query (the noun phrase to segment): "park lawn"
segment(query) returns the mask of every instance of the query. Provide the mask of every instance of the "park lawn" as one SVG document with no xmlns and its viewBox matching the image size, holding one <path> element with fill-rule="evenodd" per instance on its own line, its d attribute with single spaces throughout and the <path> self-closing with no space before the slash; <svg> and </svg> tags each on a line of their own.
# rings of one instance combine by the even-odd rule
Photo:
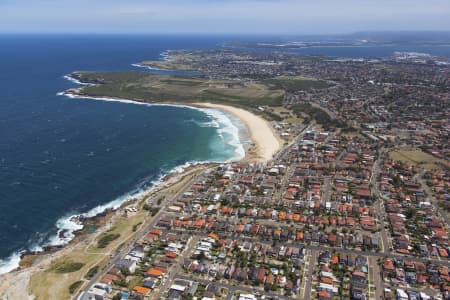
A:
<svg viewBox="0 0 450 300">
<path fill-rule="evenodd" d="M 76 246 L 68 253 L 53 260 L 47 269 L 33 274 L 30 281 L 29 286 L 30 293 L 36 296 L 36 300 L 63 299 L 70 299 L 69 287 L 75 282 L 83 278 L 88 271 L 95 265 L 99 265 L 100 270 L 109 262 L 109 253 L 116 249 L 119 245 L 126 242 L 134 233 L 132 230 L 134 224 L 144 221 L 145 215 L 138 212 L 137 214 L 126 218 L 121 218 L 115 223 L 111 232 L 120 234 L 119 238 L 111 242 L 104 248 L 98 248 L 97 243 L 98 237 L 86 248 L 84 245 Z M 82 268 L 78 268 L 82 263 Z"/>
<path fill-rule="evenodd" d="M 107 265 L 110 259 L 109 255 L 115 251 L 136 233 L 132 230 L 134 225 L 140 223 L 145 224 L 145 215 L 142 202 L 137 213 L 126 218 L 119 218 L 113 225 L 110 230 L 98 235 L 91 241 L 87 247 L 81 243 L 63 255 L 53 260 L 47 269 L 33 273 L 28 287 L 29 293 L 35 295 L 35 300 L 70 299 L 69 287 L 76 282 L 85 276 L 92 267 L 98 265 L 100 270 Z M 196 166 L 191 173 L 183 177 L 181 180 L 158 192 L 166 192 L 175 194 L 181 190 L 187 183 L 192 178 L 205 170 L 205 166 Z M 105 234 L 118 234 L 121 236 L 107 244 L 105 248 L 98 248 L 98 240 Z M 70 265 L 74 263 L 79 263 L 84 265 L 78 270 L 73 272 L 62 273 L 55 271 L 59 268 L 71 270 Z M 68 264 L 70 268 L 65 268 Z M 83 279 L 84 283 L 88 282 Z M 78 293 L 78 290 L 73 293 Z"/>
<path fill-rule="evenodd" d="M 140 63 L 141 65 L 148 66 L 153 68 L 170 70 L 185 71 L 195 71 L 195 68 L 194 68 L 190 65 L 184 63 L 165 61 L 160 61 L 156 60 L 158 61 L 144 61 Z"/>
<path fill-rule="evenodd" d="M 444 160 L 437 158 L 432 155 L 425 152 L 419 149 L 413 148 L 403 148 L 399 149 L 396 149 L 389 152 L 389 158 L 407 163 L 416 166 L 423 168 L 426 170 L 442 170 L 443 168 L 442 164 L 446 163 Z"/>
<path fill-rule="evenodd" d="M 277 114 L 280 118 L 284 119 L 281 121 L 287 123 L 292 124 L 301 124 L 303 121 L 303 119 L 296 115 L 290 110 L 286 108 L 281 106 L 282 107 L 272 107 L 268 108 L 271 112 Z"/>
</svg>

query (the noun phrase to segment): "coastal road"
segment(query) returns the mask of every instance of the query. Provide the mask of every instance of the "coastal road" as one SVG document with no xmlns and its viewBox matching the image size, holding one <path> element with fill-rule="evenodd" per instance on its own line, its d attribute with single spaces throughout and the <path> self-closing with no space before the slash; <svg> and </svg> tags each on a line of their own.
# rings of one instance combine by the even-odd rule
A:
<svg viewBox="0 0 450 300">
<path fill-rule="evenodd" d="M 272 162 L 274 162 L 278 161 L 286 155 L 286 154 L 291 148 L 294 144 L 301 142 L 305 133 L 305 132 L 310 130 L 314 127 L 315 123 L 316 122 L 311 122 L 304 128 L 301 131 L 289 144 L 282 147 L 275 155 L 272 160 Z"/>
<path fill-rule="evenodd" d="M 150 229 L 154 227 L 168 207 L 169 206 L 192 186 L 203 174 L 205 170 L 202 170 L 200 174 L 197 175 L 187 182 L 175 195 L 164 202 L 160 208 L 158 212 L 145 227 L 145 229 L 139 231 L 132 236 L 134 237 L 127 241 L 127 245 L 118 251 L 111 259 L 109 263 L 105 266 L 103 270 L 99 272 L 91 278 L 87 284 L 82 288 L 77 296 L 71 299 L 75 299 L 84 300 L 84 296 L 80 298 L 80 294 L 89 290 L 94 284 L 98 282 L 103 275 L 121 259 L 128 253 L 132 250 L 135 241 L 136 241 L 143 237 Z M 189 172 L 183 177 L 190 176 L 193 172 Z"/>
</svg>

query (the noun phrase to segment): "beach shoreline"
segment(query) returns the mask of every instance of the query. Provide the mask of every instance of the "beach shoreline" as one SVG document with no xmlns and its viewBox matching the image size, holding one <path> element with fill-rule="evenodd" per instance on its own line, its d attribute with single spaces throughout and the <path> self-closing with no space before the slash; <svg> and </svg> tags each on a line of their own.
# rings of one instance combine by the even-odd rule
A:
<svg viewBox="0 0 450 300">
<path fill-rule="evenodd" d="M 229 161 L 230 162 L 268 162 L 280 148 L 281 144 L 269 122 L 247 110 L 228 105 L 208 103 L 200 103 L 196 102 L 183 104 L 173 103 L 147 103 L 137 100 L 105 98 L 105 99 L 76 95 L 68 93 L 62 95 L 73 98 L 98 99 L 96 100 L 117 101 L 138 104 L 169 105 L 183 107 L 194 107 L 200 109 L 213 109 L 233 115 L 245 126 L 252 142 L 250 146 L 245 148 L 245 156 L 241 159 Z M 27 286 L 33 274 L 48 267 L 54 259 L 66 255 L 75 248 L 93 238 L 87 234 L 80 230 L 71 241 L 64 245 L 51 247 L 33 255 L 25 267 L 23 263 L 26 255 L 22 256 L 20 262 L 20 267 L 7 273 L 0 275 L 2 282 L 0 285 L 0 294 L 23 299 L 33 299 L 22 286 Z M 194 170 L 200 169 L 206 166 L 216 164 L 213 162 L 199 162 L 176 168 L 164 176 L 158 183 L 142 193 L 138 198 L 125 200 L 118 208 L 109 209 L 87 220 L 98 218 L 103 225 L 99 227 L 95 236 L 106 230 L 106 224 L 111 224 L 123 208 L 143 201 L 151 194 L 153 194 L 174 184 L 182 178 Z"/>
<path fill-rule="evenodd" d="M 150 187 L 137 198 L 130 199 L 124 202 L 117 209 L 109 209 L 101 214 L 87 219 L 88 221 L 94 219 L 99 224 L 101 224 L 93 234 L 86 233 L 81 230 L 75 233 L 75 237 L 68 243 L 64 245 L 45 248 L 42 252 L 25 254 L 21 258 L 19 267 L 7 273 L 0 274 L 0 300 L 7 299 L 35 299 L 29 290 L 29 284 L 33 275 L 49 268 L 53 262 L 63 257 L 67 256 L 76 249 L 87 247 L 99 236 L 117 223 L 122 217 L 123 213 L 127 207 L 135 206 L 139 206 L 138 212 L 142 213 L 145 211 L 142 207 L 144 202 L 150 197 L 163 190 L 170 189 L 189 175 L 198 172 L 215 165 L 215 163 L 206 162 L 193 164 L 186 166 L 182 169 L 176 168 L 171 172 L 165 175 L 157 185 Z M 100 255 L 103 260 L 108 255 Z M 125 239 L 131 238 L 132 235 Z"/>
<path fill-rule="evenodd" d="M 246 109 L 226 104 L 222 104 L 206 102 L 188 102 L 184 103 L 170 102 L 146 102 L 145 99 L 127 99 L 111 97 L 96 97 L 76 93 L 81 89 L 81 88 L 71 89 L 59 94 L 74 99 L 86 99 L 127 103 L 140 105 L 171 106 L 204 109 L 213 109 L 230 114 L 236 117 L 241 123 L 245 125 L 253 145 L 245 150 L 245 157 L 240 161 L 249 162 L 268 162 L 273 156 L 282 146 L 282 141 L 277 135 L 270 123 L 254 113 Z"/>
<path fill-rule="evenodd" d="M 266 162 L 272 159 L 274 155 L 278 152 L 281 147 L 281 144 L 270 123 L 259 116 L 245 109 L 223 104 L 218 104 L 203 102 L 195 102 L 190 104 L 197 107 L 210 108 L 220 110 L 231 114 L 236 117 L 245 125 L 247 129 L 253 144 L 253 146 L 246 150 L 245 157 L 242 161 L 247 162 Z"/>
</svg>

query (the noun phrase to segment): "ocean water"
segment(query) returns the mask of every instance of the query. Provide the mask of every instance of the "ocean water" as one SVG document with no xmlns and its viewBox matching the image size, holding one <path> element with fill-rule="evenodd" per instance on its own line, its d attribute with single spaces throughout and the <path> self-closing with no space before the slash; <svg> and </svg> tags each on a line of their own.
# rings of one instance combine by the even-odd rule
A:
<svg viewBox="0 0 450 300">
<path fill-rule="evenodd" d="M 418 44 L 411 44 L 391 43 L 393 44 L 377 45 L 345 46 L 322 46 L 298 48 L 266 48 L 262 47 L 255 49 L 244 47 L 230 47 L 232 48 L 245 51 L 251 50 L 249 51 L 267 52 L 278 51 L 296 53 L 304 55 L 320 55 L 334 57 L 361 58 L 383 58 L 392 56 L 396 52 L 411 52 L 428 53 L 437 56 L 442 56 L 450 58 L 450 44 L 434 45 L 416 43 Z M 264 37 L 246 37 L 239 38 L 245 41 L 254 41 L 258 42 L 271 41 L 280 41 L 280 43 L 287 41 L 321 41 L 334 40 L 329 37 L 300 36 L 296 38 L 290 37 L 291 38 L 286 37 L 281 40 L 276 37 Z"/>
<path fill-rule="evenodd" d="M 63 244 L 70 240 L 72 231 L 80 227 L 70 221 L 70 216 L 80 214 L 93 215 L 109 207 L 117 206 L 123 201 L 156 183 L 162 176 L 175 168 L 194 162 L 231 160 L 243 157 L 243 125 L 232 116 L 213 110 L 204 110 L 166 105 L 140 105 L 114 101 L 95 101 L 91 99 L 73 99 L 56 94 L 77 84 L 63 78 L 66 74 L 78 70 L 142 70 L 131 65 L 143 60 L 160 58 L 163 51 L 170 49 L 206 49 L 217 48 L 225 41 L 256 39 L 261 37 L 203 36 L 143 36 L 19 35 L 0 35 L 0 274 L 17 267 L 20 251 L 37 250 L 46 245 Z M 339 49 L 327 48 L 308 48 L 297 52 L 353 57 L 377 57 L 389 55 L 396 51 L 413 49 L 398 47 L 348 47 Z M 448 52 L 447 48 L 429 48 L 413 50 L 424 52 Z M 63 229 L 64 235 L 58 234 Z"/>
<path fill-rule="evenodd" d="M 76 84 L 62 77 L 75 70 L 142 70 L 130 65 L 145 59 L 157 59 L 166 49 L 199 49 L 216 47 L 219 39 L 198 37 L 122 36 L 0 36 L 0 270 L 0 274 L 17 266 L 20 251 L 38 249 L 43 246 L 65 243 L 71 239 L 70 231 L 79 227 L 69 221 L 71 215 L 83 213 L 93 215 L 108 207 L 115 206 L 128 197 L 153 185 L 163 175 L 175 168 L 191 162 L 224 161 L 241 158 L 243 154 L 242 138 L 239 138 L 240 123 L 233 117 L 215 110 L 160 105 L 137 105 L 127 103 L 73 99 L 56 94 Z M 65 229 L 64 237 L 57 233 Z"/>
<path fill-rule="evenodd" d="M 392 56 L 394 52 L 411 52 L 428 53 L 437 56 L 443 56 L 450 57 L 450 45 L 436 45 L 432 46 L 428 45 L 409 45 L 391 44 L 389 45 L 364 46 L 346 47 L 315 47 L 296 49 L 292 50 L 293 52 L 301 54 L 309 54 L 339 57 L 352 57 L 357 58 L 361 57 L 368 58 L 382 58 Z"/>
</svg>

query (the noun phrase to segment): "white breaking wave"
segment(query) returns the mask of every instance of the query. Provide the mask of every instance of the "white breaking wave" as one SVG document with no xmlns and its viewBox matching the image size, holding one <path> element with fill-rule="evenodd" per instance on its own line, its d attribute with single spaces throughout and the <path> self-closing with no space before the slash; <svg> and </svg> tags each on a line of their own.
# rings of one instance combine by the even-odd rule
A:
<svg viewBox="0 0 450 300">
<path fill-rule="evenodd" d="M 169 51 L 167 50 L 163 52 L 159 55 L 162 57 L 162 60 L 167 61 L 169 61 L 169 56 L 170 58 Z"/>
<path fill-rule="evenodd" d="M 78 80 L 74 78 L 69 74 L 70 75 L 64 75 L 63 78 L 79 85 L 83 85 L 86 86 L 93 85 L 89 83 L 85 83 Z"/>
<path fill-rule="evenodd" d="M 173 71 L 171 70 L 162 68 L 158 68 L 146 65 L 138 64 L 130 64 L 135 67 L 143 68 L 151 70 L 162 71 Z"/>
<path fill-rule="evenodd" d="M 91 218 L 96 216 L 104 212 L 109 209 L 115 210 L 119 208 L 124 203 L 136 198 L 139 198 L 145 194 L 148 190 L 135 190 L 122 196 L 121 196 L 110 202 L 102 205 L 97 206 L 85 213 L 79 214 L 75 214 L 67 216 L 61 218 L 56 222 L 56 226 L 58 229 L 57 233 L 52 237 L 50 238 L 48 242 L 44 244 L 44 247 L 49 246 L 60 246 L 68 244 L 75 236 L 75 232 L 81 230 L 85 226 L 78 220 L 81 218 Z M 159 181 L 156 181 L 152 183 L 153 187 Z"/>
<path fill-rule="evenodd" d="M 4 274 L 9 272 L 19 267 L 19 263 L 21 258 L 21 252 L 15 252 L 8 257 L 9 258 L 4 259 L 0 259 L 0 274 Z"/>
<path fill-rule="evenodd" d="M 234 123 L 231 116 L 219 110 L 207 108 L 201 108 L 192 106 L 175 104 L 164 104 L 144 103 L 132 100 L 103 97 L 89 97 L 63 93 L 56 94 L 76 99 L 88 99 L 113 102 L 119 102 L 138 105 L 155 106 L 181 107 L 199 111 L 205 113 L 211 118 L 211 122 L 197 122 L 197 125 L 205 127 L 213 127 L 217 128 L 218 136 L 235 149 L 235 156 L 225 162 L 238 161 L 245 157 L 245 152 L 244 147 L 240 140 L 239 129 Z M 120 197 L 108 203 L 97 206 L 87 212 L 80 214 L 74 214 L 62 217 L 56 223 L 57 233 L 41 245 L 35 245 L 30 248 L 30 251 L 39 252 L 43 251 L 44 247 L 51 246 L 62 246 L 68 244 L 75 236 L 75 232 L 83 229 L 83 224 L 79 221 L 80 217 L 88 218 L 97 216 L 109 209 L 115 210 L 125 203 L 133 199 L 139 198 L 149 191 L 148 189 L 142 190 L 135 190 Z M 187 168 L 191 166 L 206 163 L 222 163 L 225 161 L 189 161 L 182 165 L 173 168 L 162 173 L 157 180 L 151 182 L 152 187 L 159 185 L 165 176 L 172 173 L 181 173 Z M 6 273 L 18 268 L 22 251 L 14 253 L 9 257 L 0 261 L 0 274 Z M 235 118 L 234 122 L 240 122 Z"/>
<path fill-rule="evenodd" d="M 218 136 L 222 138 L 225 142 L 227 144 L 234 148 L 235 156 L 228 160 L 228 162 L 235 161 L 239 161 L 245 157 L 245 150 L 242 142 L 240 138 L 240 129 L 234 124 L 240 121 L 236 119 L 233 123 L 231 116 L 220 110 L 206 108 L 208 109 L 201 109 L 210 116 L 214 121 L 209 124 L 218 124 L 218 126 L 213 126 L 217 128 Z"/>
<path fill-rule="evenodd" d="M 158 106 L 181 107 L 196 110 L 205 113 L 211 118 L 210 122 L 194 122 L 201 127 L 213 127 L 217 128 L 218 136 L 235 149 L 235 156 L 229 159 L 227 162 L 240 160 L 245 157 L 245 150 L 243 144 L 240 139 L 240 129 L 234 123 L 240 123 L 238 119 L 220 110 L 208 108 L 201 108 L 192 106 L 175 104 L 164 104 L 144 103 L 132 100 L 103 97 L 92 97 L 82 96 L 61 92 L 56 95 L 79 99 L 88 99 L 132 104 L 150 106 Z M 61 218 L 56 221 L 57 233 L 46 242 L 39 245 L 34 245 L 30 247 L 29 251 L 39 252 L 43 251 L 44 247 L 51 246 L 62 246 L 68 244 L 75 236 L 75 232 L 83 229 L 83 224 L 79 221 L 80 217 L 85 218 L 95 217 L 109 209 L 117 210 L 123 204 L 133 199 L 139 198 L 150 191 L 147 189 L 140 189 L 131 192 L 119 197 L 108 203 L 97 206 L 85 213 L 68 215 Z M 0 259 L 0 274 L 6 273 L 18 268 L 21 256 L 24 251 L 13 252 L 7 259 Z M 157 180 L 151 182 L 152 187 L 159 185 L 165 176 L 172 173 L 181 173 L 189 166 L 206 163 L 223 163 L 223 161 L 191 161 L 163 172 Z M 85 85 L 89 85 L 67 75 L 63 77 L 77 84 Z"/>
<path fill-rule="evenodd" d="M 70 94 L 64 94 L 66 97 L 77 99 L 89 99 L 102 101 L 117 102 L 149 106 L 158 106 L 179 107 L 191 109 L 203 112 L 213 119 L 211 122 L 197 123 L 200 127 L 214 127 L 218 128 L 217 132 L 223 136 L 223 133 L 230 135 L 232 137 L 225 143 L 235 148 L 235 156 L 227 161 L 228 162 L 242 160 L 245 156 L 245 150 L 243 144 L 240 139 L 240 129 L 233 123 L 238 123 L 239 120 L 220 110 L 216 109 L 177 104 L 151 103 L 145 103 L 137 101 L 124 99 L 105 97 L 93 97 Z M 234 118 L 234 122 L 230 119 Z"/>
<path fill-rule="evenodd" d="M 60 218 L 56 223 L 58 229 L 57 234 L 50 238 L 48 242 L 44 244 L 44 247 L 49 246 L 60 246 L 68 244 L 75 236 L 76 231 L 83 229 L 83 225 L 79 220 L 80 218 L 91 218 L 99 215 L 109 209 L 116 210 L 123 204 L 132 200 L 141 198 L 146 194 L 150 192 L 152 188 L 156 187 L 161 184 L 164 177 L 170 174 L 176 173 L 177 174 L 182 173 L 187 168 L 191 166 L 211 162 L 213 161 L 191 161 L 167 170 L 162 170 L 157 179 L 150 182 L 150 188 L 144 188 L 136 189 L 119 197 L 112 201 L 105 204 L 99 205 L 91 209 L 85 213 L 71 215 Z M 43 250 L 43 248 L 39 246 L 35 246 L 32 250 L 38 252 Z"/>
<path fill-rule="evenodd" d="M 198 126 L 198 127 L 207 128 L 219 128 L 220 126 L 220 124 L 214 119 L 208 122 L 203 122 L 192 119 L 188 120 L 185 121 L 191 123 L 192 123 Z"/>
<path fill-rule="evenodd" d="M 161 174 L 158 179 L 151 182 L 151 187 L 148 189 L 137 189 L 131 192 L 121 196 L 110 202 L 102 205 L 97 206 L 85 213 L 68 215 L 58 219 L 56 223 L 57 233 L 45 242 L 41 242 L 30 247 L 28 250 L 35 253 L 44 251 L 44 247 L 55 246 L 63 246 L 69 243 L 75 236 L 75 232 L 84 228 L 83 224 L 79 221 L 80 217 L 89 218 L 94 217 L 104 212 L 109 209 L 116 210 L 123 204 L 133 199 L 139 198 L 150 191 L 150 189 L 160 184 L 163 177 L 172 172 L 180 173 L 191 164 L 187 162 L 186 164 L 179 166 Z M 7 258 L 3 259 L 0 259 L 0 274 L 4 274 L 12 271 L 18 269 L 22 253 L 28 252 L 25 250 L 15 252 Z"/>
<path fill-rule="evenodd" d="M 235 148 L 235 156 L 228 161 L 237 161 L 243 159 L 245 156 L 245 150 L 242 142 L 240 139 L 240 130 L 234 123 L 240 123 L 240 120 L 226 113 L 221 110 L 208 108 L 201 108 L 192 106 L 177 104 L 147 103 L 131 100 L 107 97 L 92 97 L 76 95 L 62 92 L 56 95 L 63 95 L 72 98 L 98 100 L 103 101 L 118 102 L 149 106 L 160 106 L 181 107 L 196 110 L 205 113 L 212 118 L 211 122 L 196 123 L 201 127 L 213 127 L 218 128 L 217 132 L 219 137 L 224 138 L 224 134 L 228 134 L 231 138 L 227 142 L 227 144 Z M 79 84 L 84 84 L 68 75 L 63 77 Z M 152 68 L 138 64 L 131 64 L 134 66 Z M 162 53 L 163 56 L 168 54 L 167 51 Z M 239 127 L 243 128 L 246 126 L 241 126 Z"/>
<path fill-rule="evenodd" d="M 112 102 L 117 102 L 148 106 L 157 106 L 180 107 L 200 111 L 207 114 L 212 120 L 211 122 L 197 123 L 202 127 L 216 127 L 219 135 L 227 134 L 231 137 L 228 141 L 226 138 L 226 143 L 235 149 L 235 156 L 229 159 L 227 162 L 242 160 L 245 156 L 245 150 L 243 144 L 240 139 L 240 129 L 234 124 L 239 122 L 238 118 L 235 118 L 228 114 L 220 110 L 211 108 L 205 108 L 193 106 L 178 104 L 154 103 L 145 103 L 133 100 L 124 99 L 107 97 L 94 97 L 70 94 L 71 93 L 64 93 L 65 96 L 75 99 L 87 99 Z"/>
</svg>

